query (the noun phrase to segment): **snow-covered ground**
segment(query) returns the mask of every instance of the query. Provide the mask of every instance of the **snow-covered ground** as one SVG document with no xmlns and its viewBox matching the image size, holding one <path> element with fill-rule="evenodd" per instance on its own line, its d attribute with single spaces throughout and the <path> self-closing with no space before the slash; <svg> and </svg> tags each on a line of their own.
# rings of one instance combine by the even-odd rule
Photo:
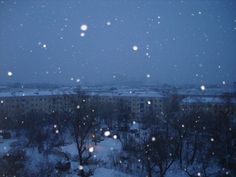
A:
<svg viewBox="0 0 236 177">
<path fill-rule="evenodd" d="M 95 170 L 93 177 L 132 177 L 126 174 L 112 169 L 103 168 L 99 168 Z"/>
<path fill-rule="evenodd" d="M 10 145 L 17 140 L 13 139 L 0 139 L 0 157 L 9 151 L 11 147 Z"/>
<path fill-rule="evenodd" d="M 91 177 L 135 177 L 139 176 L 139 172 L 132 175 L 125 173 L 117 168 L 114 167 L 113 161 L 112 157 L 114 157 L 122 152 L 122 147 L 120 141 L 111 137 L 104 137 L 106 138 L 95 146 L 94 144 L 90 144 L 87 146 L 94 146 L 93 159 L 99 164 L 95 168 L 94 175 Z M 41 166 L 45 166 L 50 163 L 54 169 L 55 164 L 63 159 L 63 152 L 71 156 L 71 169 L 63 174 L 62 176 L 77 177 L 77 174 L 79 165 L 77 161 L 77 156 L 78 154 L 75 142 L 67 145 L 54 149 L 49 154 L 39 153 L 37 148 L 24 148 L 27 156 L 27 160 L 25 164 L 27 169 L 36 173 L 42 172 L 42 169 L 37 168 Z M 178 164 L 174 163 L 171 167 L 167 172 L 166 177 L 187 177 L 187 175 L 184 171 L 180 170 Z M 0 157 L 8 152 L 12 148 L 11 144 L 17 141 L 16 139 L 10 139 L 6 140 L 0 139 Z M 137 129 L 140 125 L 137 123 L 132 125 L 132 129 Z"/>
<path fill-rule="evenodd" d="M 97 144 L 97 146 L 95 146 L 95 149 L 94 154 L 96 158 L 97 159 L 105 162 L 109 162 L 109 156 L 110 156 L 117 153 L 121 151 L 121 144 L 119 140 L 110 138 L 105 138 L 107 139 L 103 139 L 105 140 Z"/>
<path fill-rule="evenodd" d="M 102 164 L 109 164 L 106 166 L 110 166 L 111 161 L 110 157 L 121 151 L 121 144 L 119 140 L 108 137 L 106 138 L 95 146 L 93 144 L 94 149 L 93 156 L 94 160 L 96 160 L 102 162 Z M 104 167 L 99 167 L 95 169 L 93 177 L 129 177 L 128 175 L 113 169 L 109 169 Z M 70 156 L 74 157 L 78 154 L 75 142 L 61 147 L 62 151 L 66 153 L 72 155 Z M 78 169 L 78 163 L 73 163 L 72 161 L 72 169 Z M 73 176 L 78 176 L 75 174 L 73 174 Z M 93 145 L 88 145 L 91 146 Z"/>
</svg>

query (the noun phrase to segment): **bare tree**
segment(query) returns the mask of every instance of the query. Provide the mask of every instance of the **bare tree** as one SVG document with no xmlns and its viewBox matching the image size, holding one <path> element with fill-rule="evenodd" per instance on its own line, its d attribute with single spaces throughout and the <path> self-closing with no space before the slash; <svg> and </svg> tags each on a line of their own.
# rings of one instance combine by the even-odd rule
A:
<svg viewBox="0 0 236 177">
<path fill-rule="evenodd" d="M 78 153 L 79 169 L 78 175 L 82 177 L 88 177 L 92 175 L 93 173 L 91 169 L 90 168 L 87 172 L 84 167 L 89 164 L 89 160 L 90 160 L 92 156 L 91 152 L 89 152 L 89 145 L 92 141 L 92 133 L 93 133 L 96 126 L 95 110 L 94 110 L 90 104 L 89 97 L 84 93 L 80 91 L 78 91 L 77 100 L 75 100 L 74 104 L 72 104 L 73 108 L 72 109 L 72 122 L 73 132 L 72 132 L 76 145 Z"/>
</svg>

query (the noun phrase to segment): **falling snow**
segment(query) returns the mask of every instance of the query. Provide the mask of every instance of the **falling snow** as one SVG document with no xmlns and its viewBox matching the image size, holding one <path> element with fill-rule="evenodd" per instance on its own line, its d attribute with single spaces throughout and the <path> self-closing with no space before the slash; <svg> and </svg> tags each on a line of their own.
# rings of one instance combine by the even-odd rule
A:
<svg viewBox="0 0 236 177">
<path fill-rule="evenodd" d="M 86 24 L 82 24 L 84 25 L 81 25 L 80 29 L 83 31 L 87 31 L 88 30 L 88 26 Z"/>
</svg>

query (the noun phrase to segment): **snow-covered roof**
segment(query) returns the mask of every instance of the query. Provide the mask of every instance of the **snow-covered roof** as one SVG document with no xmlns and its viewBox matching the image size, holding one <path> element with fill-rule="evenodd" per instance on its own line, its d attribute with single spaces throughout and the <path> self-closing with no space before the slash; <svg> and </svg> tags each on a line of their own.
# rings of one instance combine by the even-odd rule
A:
<svg viewBox="0 0 236 177">
<path fill-rule="evenodd" d="M 236 91 L 236 89 L 232 87 L 226 87 L 222 88 L 222 87 L 211 88 L 205 87 L 207 88 L 203 91 L 199 88 L 193 88 L 187 89 L 183 88 L 178 90 L 177 94 L 182 95 L 191 95 L 195 96 L 200 95 L 205 96 L 203 95 L 208 96 L 216 96 L 223 95 L 225 93 L 235 93 Z"/>
<path fill-rule="evenodd" d="M 21 90 L 16 90 L 0 92 L 0 97 L 13 97 L 30 96 L 44 96 L 61 95 L 66 95 L 75 94 L 75 91 L 68 89 L 59 89 L 49 90 L 33 89 L 19 89 Z"/>
<path fill-rule="evenodd" d="M 181 104 L 225 104 L 226 102 L 226 100 L 220 97 L 214 96 L 215 97 L 211 96 L 212 97 L 208 96 L 191 96 L 184 98 L 181 102 Z M 236 98 L 233 98 L 229 101 L 232 101 L 230 102 L 236 104 Z"/>
<path fill-rule="evenodd" d="M 108 92 L 109 91 L 105 92 L 98 92 L 94 91 L 89 93 L 88 94 L 92 96 L 105 96 L 110 97 L 114 96 L 127 97 L 153 97 L 157 98 L 155 97 L 161 98 L 159 97 L 164 97 L 164 95 L 159 92 L 155 92 L 149 91 L 151 92 L 145 91 L 134 91 L 130 90 L 128 91 L 114 91 L 116 92 L 112 91 Z"/>
<path fill-rule="evenodd" d="M 165 95 L 160 92 L 144 89 L 142 90 L 136 89 L 90 89 L 81 89 L 84 90 L 87 95 L 92 96 L 111 96 L 130 97 L 165 97 L 163 96 Z M 51 89 L 20 89 L 16 90 L 16 89 L 10 91 L 6 91 L 0 92 L 0 98 L 8 97 L 33 96 L 43 96 L 62 95 L 71 95 L 76 94 L 76 89 L 72 87 L 65 88 Z"/>
</svg>

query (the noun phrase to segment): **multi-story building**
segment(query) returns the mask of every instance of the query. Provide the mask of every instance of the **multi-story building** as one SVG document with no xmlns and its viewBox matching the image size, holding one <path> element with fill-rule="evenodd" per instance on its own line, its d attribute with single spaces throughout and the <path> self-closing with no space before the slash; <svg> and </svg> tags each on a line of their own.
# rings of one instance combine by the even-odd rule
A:
<svg viewBox="0 0 236 177">
<path fill-rule="evenodd" d="M 5 116 L 10 116 L 23 115 L 33 111 L 47 113 L 69 111 L 71 107 L 77 100 L 80 96 L 75 90 L 66 88 L 54 90 L 26 90 L 7 92 L 0 92 L 0 115 Z M 84 92 L 89 102 L 96 101 L 100 104 L 107 104 L 111 103 L 117 106 L 121 101 L 134 118 L 141 118 L 147 114 L 151 111 L 155 113 L 160 115 L 162 111 L 163 107 L 163 101 L 166 97 L 158 92 L 143 90 L 131 90 L 129 89 L 122 90 L 91 90 Z"/>
<path fill-rule="evenodd" d="M 236 108 L 236 98 L 232 97 L 224 98 L 226 97 L 220 96 L 203 96 L 205 95 L 199 96 L 199 95 L 197 96 L 190 96 L 183 98 L 180 104 L 182 110 L 185 111 L 204 111 L 214 113 L 220 111 L 231 111 L 231 113 L 235 114 Z"/>
</svg>

